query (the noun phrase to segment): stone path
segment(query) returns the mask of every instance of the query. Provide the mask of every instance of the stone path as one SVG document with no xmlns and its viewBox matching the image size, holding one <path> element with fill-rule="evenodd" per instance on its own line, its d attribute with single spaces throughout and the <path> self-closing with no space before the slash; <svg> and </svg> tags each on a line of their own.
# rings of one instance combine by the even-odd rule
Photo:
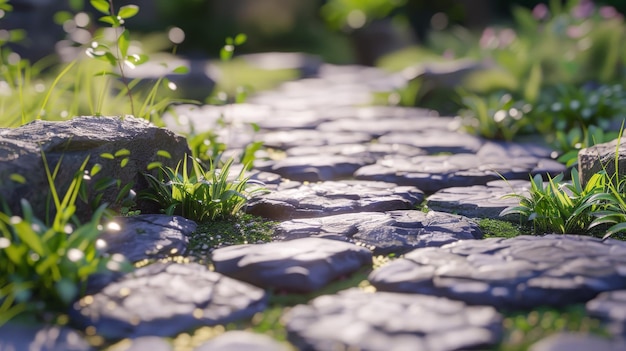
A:
<svg viewBox="0 0 626 351">
<path fill-rule="evenodd" d="M 562 172 L 565 168 L 550 158 L 551 150 L 534 144 L 492 142 L 457 131 L 455 119 L 417 108 L 359 106 L 369 102 L 372 92 L 394 90 L 407 82 L 372 68 L 320 64 L 313 77 L 286 83 L 274 90 L 255 95 L 245 104 L 233 106 L 176 106 L 178 118 L 166 117 L 169 129 L 180 131 L 216 131 L 219 139 L 237 151 L 253 140 L 263 140 L 271 149 L 262 154 L 250 176 L 267 182 L 273 192 L 251 200 L 248 212 L 278 221 L 273 243 L 229 246 L 211 251 L 212 269 L 193 263 L 152 263 L 124 276 L 110 275 L 91 280 L 87 295 L 75 303 L 70 313 L 72 325 L 90 335 L 96 334 L 111 342 L 131 337 L 124 350 L 169 350 L 173 347 L 167 338 L 198 328 L 249 319 L 267 308 L 269 294 L 288 292 L 316 292 L 331 283 L 369 268 L 369 288 L 355 288 L 316 298 L 284 311 L 289 345 L 251 332 L 231 331 L 195 346 L 195 350 L 286 350 L 292 346 L 304 350 L 354 349 L 367 350 L 452 350 L 493 348 L 502 338 L 502 312 L 506 310 L 585 303 L 589 314 L 611 323 L 612 342 L 587 336 L 563 334 L 538 342 L 532 350 L 572 350 L 573 342 L 592 349 L 619 349 L 626 318 L 626 243 L 565 235 L 523 236 L 510 239 L 486 239 L 474 218 L 497 218 L 502 209 L 516 202 L 502 195 L 527 192 L 529 175 Z M 185 255 L 196 224 L 182 218 L 155 214 L 120 219 L 101 236 L 110 254 L 123 254 L 133 261 L 150 260 L 175 255 Z M 32 348 L 36 350 L 87 350 L 82 335 L 69 328 L 51 331 L 34 326 L 23 328 L 11 323 L 0 328 L 0 350 Z M 390 263 L 374 269 L 372 257 L 389 254 Z M 29 342 L 35 334 L 45 347 Z M 223 121 L 229 129 L 217 127 Z M 251 124 L 261 127 L 256 133 Z"/>
</svg>

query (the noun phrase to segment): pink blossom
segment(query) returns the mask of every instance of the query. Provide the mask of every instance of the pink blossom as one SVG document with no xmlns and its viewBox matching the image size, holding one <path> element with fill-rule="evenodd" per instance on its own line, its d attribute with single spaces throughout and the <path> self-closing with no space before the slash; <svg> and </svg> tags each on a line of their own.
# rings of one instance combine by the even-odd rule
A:
<svg viewBox="0 0 626 351">
<path fill-rule="evenodd" d="M 515 41 L 517 37 L 516 32 L 512 29 L 508 28 L 501 30 L 498 37 L 499 39 L 499 47 L 502 48 L 508 47 L 510 45 Z"/>
<path fill-rule="evenodd" d="M 582 19 L 590 17 L 593 13 L 595 9 L 595 6 L 592 0 L 581 0 L 581 1 L 578 5 L 573 8 L 572 13 L 573 17 L 578 19 Z"/>
<path fill-rule="evenodd" d="M 536 5 L 533 9 L 532 13 L 534 18 L 538 20 L 542 20 L 547 18 L 549 14 L 549 10 L 547 6 L 545 4 L 541 3 Z"/>
<path fill-rule="evenodd" d="M 480 39 L 479 43 L 480 47 L 484 49 L 491 48 L 497 46 L 497 41 L 498 41 L 495 30 L 490 27 L 486 27 L 488 28 L 485 28 Z"/>
<path fill-rule="evenodd" d="M 612 6 L 603 6 L 599 8 L 599 13 L 602 17 L 606 19 L 610 19 L 618 17 L 619 15 L 618 11 Z"/>
</svg>

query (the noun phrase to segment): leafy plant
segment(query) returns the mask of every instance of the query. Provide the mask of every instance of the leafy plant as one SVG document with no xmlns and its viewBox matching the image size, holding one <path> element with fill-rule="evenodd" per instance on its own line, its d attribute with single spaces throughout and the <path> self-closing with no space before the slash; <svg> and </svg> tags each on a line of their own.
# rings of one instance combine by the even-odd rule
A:
<svg viewBox="0 0 626 351">
<path fill-rule="evenodd" d="M 218 219 L 225 219 L 237 215 L 245 206 L 250 196 L 265 191 L 259 184 L 244 176 L 246 168 L 242 168 L 235 180 L 229 180 L 230 168 L 234 159 L 228 160 L 221 169 L 216 169 L 214 161 L 206 170 L 198 160 L 191 158 L 191 167 L 188 167 L 187 157 L 174 169 L 162 166 L 160 175 L 156 177 L 150 174 L 144 174 L 150 186 L 148 190 L 141 193 L 138 197 L 158 203 L 165 213 L 171 215 L 176 214 L 199 222 L 212 221 Z"/>
<path fill-rule="evenodd" d="M 126 269 L 123 258 L 117 255 L 110 258 L 102 257 L 97 246 L 97 238 L 102 229 L 100 223 L 107 204 L 101 204 L 87 223 L 75 224 L 72 219 L 76 211 L 76 202 L 80 194 L 87 158 L 83 163 L 73 178 L 65 195 L 61 198 L 57 192 L 54 182 L 54 173 L 50 170 L 44 156 L 44 166 L 56 212 L 50 223 L 45 223 L 35 217 L 28 201 L 21 200 L 23 217 L 13 216 L 6 209 L 0 213 L 0 325 L 24 312 L 62 311 L 80 295 L 90 275 L 108 270 Z"/>
<path fill-rule="evenodd" d="M 552 232 L 565 233 L 583 233 L 593 221 L 593 213 L 601 208 L 602 204 L 596 200 L 603 194 L 606 184 L 606 178 L 601 174 L 596 174 L 592 176 L 584 187 L 581 183 L 577 169 L 571 169 L 571 182 L 563 182 L 563 173 L 553 178 L 549 177 L 548 181 L 544 182 L 540 174 L 531 179 L 531 187 L 529 191 L 529 196 L 518 194 L 511 194 L 507 196 L 517 198 L 521 201 L 518 206 L 508 207 L 500 215 L 517 214 L 533 222 L 533 232 L 538 233 Z"/>
</svg>

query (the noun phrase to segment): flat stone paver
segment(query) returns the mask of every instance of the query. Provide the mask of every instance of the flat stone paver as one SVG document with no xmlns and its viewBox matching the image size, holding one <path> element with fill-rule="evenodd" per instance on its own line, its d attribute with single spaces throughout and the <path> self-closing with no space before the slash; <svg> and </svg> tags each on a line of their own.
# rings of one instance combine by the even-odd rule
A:
<svg viewBox="0 0 626 351">
<path fill-rule="evenodd" d="M 317 218 L 296 219 L 280 223 L 275 230 L 275 240 L 291 240 L 299 238 L 312 237 L 326 238 L 352 242 L 370 248 L 375 255 L 399 254 L 407 252 L 419 247 L 441 246 L 458 240 L 477 239 L 482 238 L 482 233 L 477 224 L 472 221 L 460 216 L 432 211 L 426 213 L 416 210 L 400 210 L 385 212 L 368 212 L 344 214 Z"/>
<path fill-rule="evenodd" d="M 586 307 L 587 313 L 591 316 L 599 319 L 604 322 L 610 332 L 615 335 L 619 335 L 626 339 L 626 290 L 618 290 L 614 291 L 603 292 L 593 299 L 587 302 Z"/>
<path fill-rule="evenodd" d="M 200 264 L 154 263 L 128 274 L 122 279 L 108 285 L 101 291 L 93 295 L 86 296 L 74 304 L 70 312 L 70 316 L 75 324 L 82 329 L 93 327 L 100 336 L 113 339 L 153 335 L 158 336 L 174 336 L 181 332 L 188 331 L 201 326 L 223 324 L 249 317 L 266 308 L 266 292 L 253 286 L 211 271 Z"/>
<path fill-rule="evenodd" d="M 105 229 L 99 237 L 106 243 L 106 252 L 110 254 L 118 253 L 124 255 L 130 262 L 136 262 L 145 259 L 155 259 L 184 254 L 186 250 L 190 236 L 195 230 L 197 226 L 195 222 L 180 216 L 172 216 L 153 214 L 124 217 L 116 217 L 109 224 L 105 225 Z"/>
<path fill-rule="evenodd" d="M 365 133 L 343 132 L 329 132 L 305 129 L 297 129 L 286 131 L 275 131 L 264 133 L 259 135 L 260 140 L 263 141 L 265 146 L 276 149 L 284 150 L 298 146 L 314 146 L 335 145 L 361 143 L 366 143 L 372 140 L 370 135 Z"/>
<path fill-rule="evenodd" d="M 528 351 L 588 351 L 592 350 L 599 351 L 620 351 L 626 349 L 626 343 L 622 340 L 612 340 L 594 335 L 577 334 L 566 332 L 561 332 L 545 338 L 537 342 L 530 347 Z"/>
<path fill-rule="evenodd" d="M 399 156 L 410 157 L 427 154 L 425 150 L 413 146 L 400 144 L 363 143 L 358 144 L 347 144 L 335 145 L 293 147 L 286 150 L 287 157 L 296 157 L 316 155 L 325 155 L 334 156 L 336 155 L 349 157 L 362 160 L 367 164 L 375 163 L 377 160 L 389 157 L 395 157 Z"/>
<path fill-rule="evenodd" d="M 561 235 L 521 236 L 509 239 L 492 238 L 472 241 L 461 241 L 438 248 L 417 249 L 372 272 L 368 279 L 378 290 L 444 296 L 477 305 L 490 305 L 498 308 L 517 309 L 533 308 L 544 305 L 563 306 L 588 301 L 601 292 L 626 288 L 626 242 L 611 240 L 603 242 L 599 239 L 587 236 Z"/>
<path fill-rule="evenodd" d="M 277 351 L 290 351 L 291 349 L 285 344 L 277 341 L 268 336 L 245 331 L 229 331 L 206 342 L 195 348 L 194 351 Z"/>
<path fill-rule="evenodd" d="M 0 351 L 91 351 L 93 349 L 80 333 L 68 327 L 25 324 L 21 324 L 10 322 L 0 326 Z"/>
<path fill-rule="evenodd" d="M 324 239 L 312 238 L 304 238 L 283 242 L 276 242 L 253 245 L 238 245 L 221 248 L 214 250 L 211 257 L 216 271 L 230 277 L 247 282 L 266 289 L 270 289 L 309 293 L 318 290 L 337 278 L 353 273 L 363 266 L 372 264 L 372 253 L 367 249 L 350 243 Z"/>
<path fill-rule="evenodd" d="M 144 336 L 136 338 L 126 339 L 105 350 L 108 351 L 173 351 L 174 349 L 172 345 L 167 341 L 161 337 L 151 336 Z"/>
<path fill-rule="evenodd" d="M 399 186 L 390 183 L 362 181 L 327 181 L 329 182 L 313 183 L 283 190 L 279 187 L 276 191 L 254 198 L 248 205 L 247 212 L 259 216 L 275 220 L 285 220 L 297 218 L 310 218 L 347 213 L 364 212 L 381 212 L 395 210 L 405 210 L 414 208 L 422 202 L 424 198 L 423 193 L 415 187 Z"/>
<path fill-rule="evenodd" d="M 491 181 L 503 179 L 512 180 L 516 179 L 529 180 L 529 175 L 542 174 L 556 175 L 565 171 L 565 166 L 549 158 L 542 157 L 535 148 L 530 147 L 526 152 L 522 144 L 488 142 L 483 145 L 477 153 L 457 153 L 449 155 L 435 155 L 425 156 L 390 158 L 379 161 L 375 164 L 364 166 L 355 172 L 355 178 L 362 180 L 374 180 L 415 186 L 427 193 L 433 193 L 442 189 L 452 187 L 463 187 L 475 185 L 483 185 Z"/>
<path fill-rule="evenodd" d="M 507 219 L 513 221 L 520 221 L 520 215 L 508 215 L 501 218 L 500 213 L 508 207 L 519 205 L 520 198 L 508 196 L 506 195 L 515 194 L 528 196 L 528 190 L 530 187 L 530 182 L 525 180 L 497 180 L 489 182 L 485 185 L 477 185 L 466 187 L 453 187 L 440 190 L 428 197 L 427 205 L 430 209 L 443 212 L 453 213 L 473 218 L 480 217 L 480 218 Z"/>
<path fill-rule="evenodd" d="M 367 160 L 338 155 L 310 155 L 307 156 L 288 158 L 272 162 L 268 161 L 262 166 L 257 167 L 258 169 L 278 174 L 285 178 L 292 180 L 313 182 L 335 180 L 351 178 L 355 171 L 367 164 Z"/>
<path fill-rule="evenodd" d="M 501 316 L 494 308 L 483 306 L 467 306 L 461 302 L 439 297 L 420 295 L 379 292 L 370 293 L 354 288 L 332 295 L 321 296 L 304 305 L 297 305 L 284 316 L 289 340 L 301 350 L 365 350 L 369 351 L 432 350 L 442 351 L 448 350 L 487 349 L 498 342 L 501 332 Z"/>
<path fill-rule="evenodd" d="M 439 131 L 446 132 L 452 132 L 455 123 L 453 117 L 438 117 L 423 115 L 425 116 L 412 116 L 401 118 L 388 117 L 383 120 L 376 119 L 350 118 L 344 118 L 319 124 L 316 129 L 327 132 L 353 132 L 369 134 L 373 138 L 379 138 L 386 134 L 395 133 L 407 133 L 414 132 L 428 134 L 432 133 L 437 135 Z M 417 146 L 412 142 L 408 142 L 403 138 L 399 138 L 403 144 L 407 144 L 411 146 Z M 382 138 L 381 143 L 385 143 L 387 138 Z"/>
<path fill-rule="evenodd" d="M 394 132 L 381 136 L 378 141 L 381 143 L 392 144 L 404 144 L 421 148 L 432 154 L 443 153 L 475 153 L 482 147 L 485 141 L 478 137 L 467 133 L 437 128 L 437 124 L 434 124 L 435 128 L 426 128 L 419 132 L 401 131 L 403 132 Z"/>
</svg>

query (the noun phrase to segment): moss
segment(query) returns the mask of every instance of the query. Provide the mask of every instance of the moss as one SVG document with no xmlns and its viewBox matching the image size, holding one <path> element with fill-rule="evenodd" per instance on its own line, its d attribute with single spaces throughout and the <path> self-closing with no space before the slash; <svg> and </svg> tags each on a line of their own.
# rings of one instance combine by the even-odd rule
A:
<svg viewBox="0 0 626 351">
<path fill-rule="evenodd" d="M 510 238 L 515 237 L 519 235 L 530 234 L 530 229 L 520 224 L 515 224 L 506 221 L 494 219 L 477 219 L 477 224 L 478 223 L 481 230 L 484 234 L 484 238 Z"/>
</svg>

